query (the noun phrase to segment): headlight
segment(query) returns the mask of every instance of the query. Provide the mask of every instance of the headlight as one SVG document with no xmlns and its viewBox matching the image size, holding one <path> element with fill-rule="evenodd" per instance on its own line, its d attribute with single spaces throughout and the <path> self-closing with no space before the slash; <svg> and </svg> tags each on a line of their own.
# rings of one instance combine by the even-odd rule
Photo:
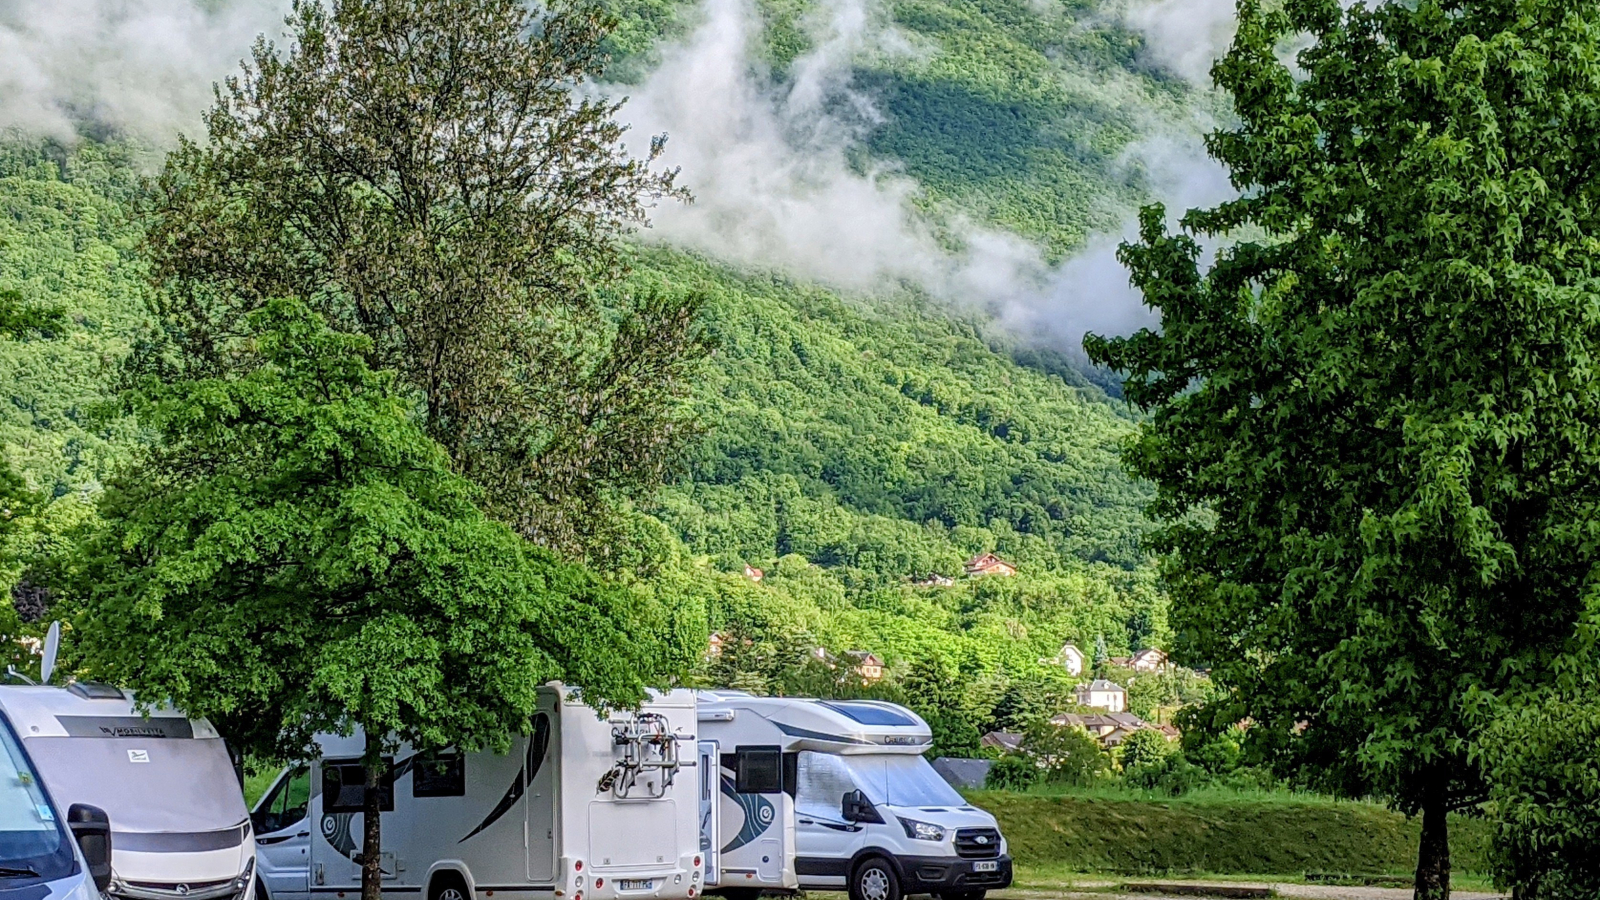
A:
<svg viewBox="0 0 1600 900">
<path fill-rule="evenodd" d="M 252 856 L 247 862 L 246 866 L 242 872 L 236 879 L 234 883 L 235 892 L 241 894 L 250 886 L 251 880 L 253 874 L 254 860 Z"/>
<path fill-rule="evenodd" d="M 899 821 L 902 825 L 908 838 L 927 841 L 942 841 L 945 836 L 945 830 L 941 827 L 930 823 L 899 817 Z"/>
</svg>

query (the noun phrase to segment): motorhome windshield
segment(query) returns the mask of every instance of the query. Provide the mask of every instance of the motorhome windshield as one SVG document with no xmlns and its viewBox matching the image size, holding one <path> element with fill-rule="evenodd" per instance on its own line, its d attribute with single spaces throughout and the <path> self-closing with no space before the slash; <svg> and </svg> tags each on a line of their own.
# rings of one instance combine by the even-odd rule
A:
<svg viewBox="0 0 1600 900">
<path fill-rule="evenodd" d="M 857 786 L 875 803 L 902 807 L 961 806 L 967 802 L 920 756 L 884 754 L 842 757 L 848 767 Z"/>
<path fill-rule="evenodd" d="M 114 847 L 136 849 L 129 839 L 135 833 L 163 833 L 161 847 L 137 845 L 148 850 L 194 851 L 240 845 L 243 839 L 241 825 L 247 818 L 241 788 L 221 738 L 128 737 L 36 737 L 25 742 L 53 796 L 63 803 L 88 803 L 106 810 L 114 827 Z"/>
<path fill-rule="evenodd" d="M 0 891 L 68 877 L 77 872 L 76 858 L 62 821 L 8 723 L 0 718 Z"/>
</svg>

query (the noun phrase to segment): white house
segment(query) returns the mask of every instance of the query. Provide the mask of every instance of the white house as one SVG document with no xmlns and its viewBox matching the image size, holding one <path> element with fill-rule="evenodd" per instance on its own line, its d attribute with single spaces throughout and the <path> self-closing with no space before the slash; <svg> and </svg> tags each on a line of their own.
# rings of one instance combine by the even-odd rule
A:
<svg viewBox="0 0 1600 900">
<path fill-rule="evenodd" d="M 1081 675 L 1084 670 L 1086 659 L 1084 653 L 1071 642 L 1067 642 L 1062 647 L 1054 659 L 1047 662 L 1062 666 L 1068 674 L 1075 677 Z"/>
<path fill-rule="evenodd" d="M 1164 670 L 1168 665 L 1168 653 L 1156 648 L 1147 648 L 1134 653 L 1130 660 L 1130 668 L 1143 672 L 1152 672 Z"/>
<path fill-rule="evenodd" d="M 1075 697 L 1078 704 L 1086 707 L 1104 709 L 1112 713 L 1120 713 L 1127 709 L 1127 694 L 1125 689 L 1119 685 L 1104 679 L 1095 679 L 1089 683 L 1079 687 L 1075 693 Z"/>
</svg>

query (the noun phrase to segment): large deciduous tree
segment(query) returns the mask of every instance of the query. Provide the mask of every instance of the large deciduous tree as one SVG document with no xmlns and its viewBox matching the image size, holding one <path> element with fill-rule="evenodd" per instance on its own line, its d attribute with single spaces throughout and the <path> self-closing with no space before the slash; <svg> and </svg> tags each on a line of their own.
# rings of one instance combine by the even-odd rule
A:
<svg viewBox="0 0 1600 900">
<path fill-rule="evenodd" d="M 203 144 L 185 142 L 169 157 L 155 204 L 149 241 L 165 324 L 184 372 L 210 375 L 249 360 L 237 340 L 247 316 L 275 296 L 302 296 L 337 329 L 369 336 L 373 365 L 400 373 L 429 435 L 446 447 L 459 470 L 483 486 L 490 510 L 536 542 L 570 552 L 601 546 L 617 499 L 659 483 L 691 429 L 684 402 L 685 381 L 705 349 L 696 322 L 697 298 L 659 293 L 618 297 L 612 290 L 623 269 L 617 242 L 661 198 L 683 198 L 674 176 L 625 153 L 615 103 L 587 97 L 579 87 L 602 70 L 609 18 L 588 0 L 295 0 L 287 49 L 259 40 L 240 75 L 219 89 Z"/>
<path fill-rule="evenodd" d="M 152 378 L 130 396 L 132 410 L 157 438 L 148 458 L 110 482 L 100 500 L 102 519 L 79 554 L 77 626 L 82 666 L 100 676 L 136 685 L 143 696 L 167 698 L 191 714 L 211 717 L 239 746 L 293 757 L 306 753 L 316 732 L 364 730 L 367 777 L 362 893 L 365 900 L 377 900 L 380 888 L 378 790 L 383 752 L 398 740 L 420 748 L 505 746 L 533 715 L 537 686 L 555 678 L 581 688 L 590 704 L 635 703 L 651 680 L 664 677 L 660 646 L 627 593 L 525 541 L 477 508 L 475 487 L 460 475 L 395 394 L 396 378 L 368 369 L 368 339 L 332 331 L 300 302 L 275 301 L 241 322 L 259 359 L 243 373 L 165 383 Z"/>
<path fill-rule="evenodd" d="M 1546 680 L 1594 602 L 1600 547 L 1600 164 L 1587 136 L 1600 129 L 1600 5 L 1574 0 L 1426 0 L 1344 7 L 1336 0 L 1287 0 L 1279 7 L 1241 0 L 1238 38 L 1212 72 L 1234 101 L 1239 123 L 1207 141 L 1243 196 L 1184 218 L 1184 233 L 1169 233 L 1158 208 L 1144 212 L 1140 239 L 1121 253 L 1162 327 L 1122 339 L 1086 341 L 1091 357 L 1126 374 L 1127 397 L 1150 412 L 1125 456 L 1132 469 L 1157 484 L 1158 545 L 1169 554 L 1174 626 L 1187 659 L 1207 663 L 1226 696 L 1209 707 L 1217 725 L 1251 718 L 1250 743 L 1287 773 L 1346 796 L 1378 795 L 1423 819 L 1415 895 L 1431 900 L 1449 895 L 1448 812 L 1473 809 L 1486 795 L 1474 752 L 1495 702 Z M 1197 238 L 1233 238 L 1207 267 Z M 1291 65 L 1283 49 L 1308 38 Z"/>
</svg>

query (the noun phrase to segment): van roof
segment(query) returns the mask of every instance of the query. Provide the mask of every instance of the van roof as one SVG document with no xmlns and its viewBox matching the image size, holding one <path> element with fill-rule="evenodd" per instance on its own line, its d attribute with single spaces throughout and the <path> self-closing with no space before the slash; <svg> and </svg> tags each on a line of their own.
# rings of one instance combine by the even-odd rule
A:
<svg viewBox="0 0 1600 900">
<path fill-rule="evenodd" d="M 831 700 L 779 697 L 757 697 L 740 691 L 699 691 L 699 717 L 702 723 L 735 722 L 741 713 L 756 716 L 770 724 L 785 750 L 808 749 L 842 753 L 890 752 L 895 753 L 922 753 L 932 742 L 931 729 L 920 716 L 903 706 L 881 700 Z M 744 733 L 745 727 L 735 726 L 735 731 Z"/>
<path fill-rule="evenodd" d="M 145 713 L 138 711 L 133 694 L 120 690 L 116 692 L 51 685 L 0 685 L 0 711 L 4 712 L 21 738 L 101 735 L 112 736 L 124 729 L 158 729 L 160 736 L 208 738 L 219 736 L 205 719 L 190 719 L 167 704 L 161 704 Z"/>
</svg>

